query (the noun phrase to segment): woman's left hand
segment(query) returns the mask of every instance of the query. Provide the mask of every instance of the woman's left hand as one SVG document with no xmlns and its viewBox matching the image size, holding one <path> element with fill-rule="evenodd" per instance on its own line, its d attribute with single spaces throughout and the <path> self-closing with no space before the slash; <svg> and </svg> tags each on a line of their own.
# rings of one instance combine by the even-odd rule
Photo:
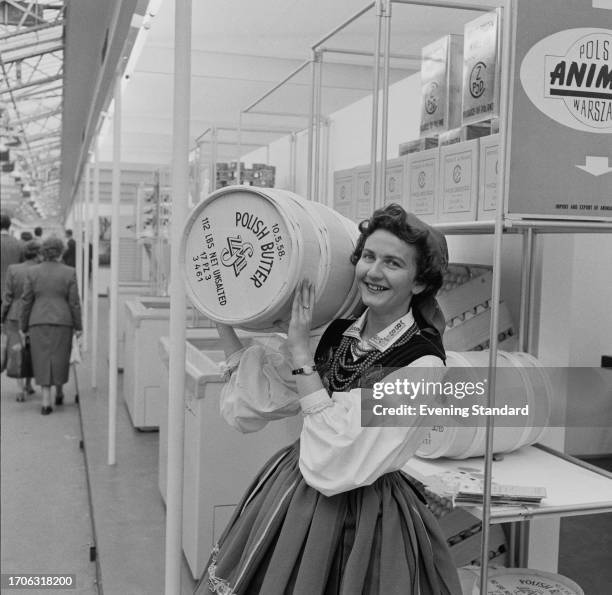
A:
<svg viewBox="0 0 612 595">
<path fill-rule="evenodd" d="M 310 332 L 312 324 L 312 317 L 315 300 L 315 289 L 313 284 L 305 278 L 299 285 L 295 293 L 292 306 L 292 312 L 288 330 L 288 347 L 294 360 L 294 365 L 305 365 L 312 363 L 312 353 L 310 347 Z"/>
</svg>

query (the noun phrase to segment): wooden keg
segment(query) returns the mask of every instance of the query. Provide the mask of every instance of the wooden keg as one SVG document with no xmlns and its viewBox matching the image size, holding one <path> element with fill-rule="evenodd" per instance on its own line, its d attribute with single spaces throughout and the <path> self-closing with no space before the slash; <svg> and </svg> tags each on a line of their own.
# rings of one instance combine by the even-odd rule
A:
<svg viewBox="0 0 612 595">
<path fill-rule="evenodd" d="M 183 273 L 188 295 L 196 307 L 212 320 L 246 330 L 257 331 L 285 330 L 290 318 L 293 295 L 302 278 L 309 278 L 315 285 L 315 306 L 313 312 L 313 328 L 321 327 L 335 318 L 349 315 L 359 305 L 359 295 L 350 258 L 358 237 L 357 225 L 323 204 L 306 200 L 287 190 L 234 186 L 218 190 L 199 203 L 189 215 L 183 233 L 181 251 Z"/>
<path fill-rule="evenodd" d="M 563 575 L 527 568 L 497 568 L 488 570 L 487 595 L 505 594 L 510 595 L 584 595 L 584 591 L 573 581 Z M 480 595 L 480 566 L 467 566 L 458 569 L 462 590 L 462 595 Z"/>
<path fill-rule="evenodd" d="M 546 370 L 538 360 L 529 354 L 497 351 L 496 406 L 507 405 L 514 408 L 528 407 L 528 415 L 515 416 L 511 419 L 496 416 L 493 447 L 495 453 L 507 453 L 536 442 L 545 430 L 550 416 L 552 404 L 552 386 Z M 471 416 L 465 419 L 455 416 L 442 416 L 439 422 L 430 431 L 415 454 L 426 459 L 444 457 L 460 459 L 483 456 L 486 449 L 486 416 L 475 417 Z M 487 377 L 489 351 L 449 352 L 447 354 L 447 368 L 443 382 L 479 382 Z M 472 399 L 464 405 L 460 400 L 450 399 L 453 405 L 471 407 L 472 403 L 486 405 L 486 394 L 479 399 Z"/>
</svg>

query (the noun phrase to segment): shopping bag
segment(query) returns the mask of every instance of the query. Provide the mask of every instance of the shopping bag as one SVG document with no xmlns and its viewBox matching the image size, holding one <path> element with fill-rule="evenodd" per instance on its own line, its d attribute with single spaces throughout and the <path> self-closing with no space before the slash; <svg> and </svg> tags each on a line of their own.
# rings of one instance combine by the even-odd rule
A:
<svg viewBox="0 0 612 595">
<path fill-rule="evenodd" d="M 79 340 L 74 334 L 72 340 L 72 344 L 69 363 L 71 364 L 80 364 L 81 360 L 80 347 Z"/>
<path fill-rule="evenodd" d="M 6 333 L 0 333 L 0 372 L 3 372 L 5 370 L 7 362 L 7 345 L 8 339 Z"/>
</svg>

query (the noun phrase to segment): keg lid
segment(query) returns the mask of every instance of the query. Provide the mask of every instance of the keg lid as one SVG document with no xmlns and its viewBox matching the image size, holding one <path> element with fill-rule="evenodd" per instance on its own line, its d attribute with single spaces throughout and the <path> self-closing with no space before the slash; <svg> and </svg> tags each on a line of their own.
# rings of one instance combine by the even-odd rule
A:
<svg viewBox="0 0 612 595">
<path fill-rule="evenodd" d="M 273 309 L 284 299 L 296 273 L 291 263 L 291 256 L 296 247 L 290 223 L 266 193 L 246 187 L 229 187 L 213 193 L 197 205 L 188 218 L 182 237 L 182 266 L 188 294 L 195 306 L 214 321 L 230 324 L 247 323 Z"/>
<path fill-rule="evenodd" d="M 502 568 L 489 571 L 487 593 L 498 595 L 521 595 L 525 593 L 532 595 L 584 595 L 583 590 L 573 581 L 561 575 L 527 568 Z M 477 579 L 472 591 L 472 595 L 480 595 L 479 582 Z"/>
</svg>

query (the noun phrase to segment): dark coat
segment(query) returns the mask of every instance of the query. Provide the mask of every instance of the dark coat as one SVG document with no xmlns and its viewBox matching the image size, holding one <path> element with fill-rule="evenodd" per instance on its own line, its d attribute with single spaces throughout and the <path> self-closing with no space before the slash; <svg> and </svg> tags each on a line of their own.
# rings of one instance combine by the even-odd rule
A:
<svg viewBox="0 0 612 595">
<path fill-rule="evenodd" d="M 25 282 L 22 300 L 21 329 L 26 333 L 30 326 L 40 325 L 54 325 L 69 326 L 76 330 L 82 330 L 81 308 L 75 269 L 56 261 L 45 261 L 29 269 Z"/>
<path fill-rule="evenodd" d="M 31 259 L 19 264 L 13 264 L 8 267 L 5 283 L 5 289 L 2 298 L 1 320 L 3 324 L 6 320 L 15 321 L 20 321 L 21 317 L 22 303 L 21 299 L 27 275 L 31 268 L 39 263 L 36 259 Z"/>
<path fill-rule="evenodd" d="M 5 283 L 7 271 L 10 265 L 19 263 L 24 260 L 23 253 L 24 244 L 19 240 L 7 233 L 2 233 L 0 236 L 0 261 L 1 265 L 0 276 L 0 293 L 3 294 L 5 289 Z"/>
</svg>

